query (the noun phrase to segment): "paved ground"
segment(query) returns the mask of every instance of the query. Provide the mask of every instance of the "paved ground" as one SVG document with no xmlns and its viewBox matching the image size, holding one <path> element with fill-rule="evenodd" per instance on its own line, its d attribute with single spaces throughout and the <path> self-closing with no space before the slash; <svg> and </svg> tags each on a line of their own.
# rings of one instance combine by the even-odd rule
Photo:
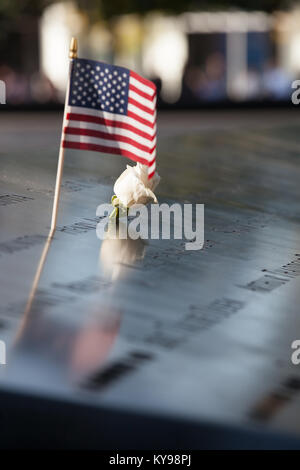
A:
<svg viewBox="0 0 300 470">
<path fill-rule="evenodd" d="M 24 317 L 24 310 L 44 245 L 49 223 L 62 116 L 55 114 L 0 114 L 1 158 L 0 189 L 0 245 L 1 279 L 0 336 L 7 343 L 7 366 L 0 366 L 0 390 L 24 392 L 94 407 L 105 413 L 109 409 L 169 418 L 202 427 L 204 422 L 257 432 L 300 436 L 300 367 L 291 363 L 291 343 L 300 337 L 299 295 L 300 247 L 299 181 L 300 117 L 296 111 L 161 113 L 159 124 L 158 170 L 163 178 L 157 192 L 160 202 L 205 203 L 205 246 L 201 251 L 186 251 L 182 241 L 106 241 L 102 244 L 95 236 L 97 204 L 111 200 L 113 182 L 128 162 L 122 158 L 75 152 L 67 152 L 58 230 L 49 250 L 36 294 L 29 312 Z M 174 439 L 159 436 L 163 445 L 204 447 L 217 440 L 224 447 L 242 445 L 233 434 L 231 441 L 214 428 L 205 442 L 200 443 L 196 430 L 185 435 L 186 423 L 175 430 Z M 125 448 L 135 442 L 145 445 L 142 426 L 141 431 L 133 430 L 123 442 Z M 155 433 L 150 431 L 146 436 L 149 447 L 157 443 Z M 99 425 L 99 435 L 108 432 Z M 113 445 L 108 436 L 105 445 Z M 263 446 L 263 439 L 255 443 Z"/>
</svg>

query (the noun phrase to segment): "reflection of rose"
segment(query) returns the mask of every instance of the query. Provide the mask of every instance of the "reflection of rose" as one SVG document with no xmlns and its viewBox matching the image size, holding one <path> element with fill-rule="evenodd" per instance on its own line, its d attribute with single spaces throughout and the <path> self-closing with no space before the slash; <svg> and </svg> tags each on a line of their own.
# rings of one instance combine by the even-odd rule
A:
<svg viewBox="0 0 300 470">
<path fill-rule="evenodd" d="M 153 191 L 160 181 L 160 177 L 157 173 L 150 179 L 148 179 L 148 167 L 139 163 L 134 167 L 127 165 L 127 169 L 122 173 L 115 183 L 114 188 L 114 192 L 119 200 L 125 207 L 129 207 L 135 204 L 146 204 L 150 202 L 157 203 L 157 199 Z"/>
<path fill-rule="evenodd" d="M 100 251 L 100 259 L 102 268 L 105 275 L 113 280 L 115 280 L 121 276 L 122 272 L 122 265 L 134 265 L 137 260 L 143 259 L 145 252 L 145 242 L 140 239 L 134 240 L 130 238 L 122 239 L 115 235 L 113 230 L 112 236 L 109 229 L 105 239 L 102 243 Z M 121 223 L 119 222 L 119 228 Z"/>
</svg>

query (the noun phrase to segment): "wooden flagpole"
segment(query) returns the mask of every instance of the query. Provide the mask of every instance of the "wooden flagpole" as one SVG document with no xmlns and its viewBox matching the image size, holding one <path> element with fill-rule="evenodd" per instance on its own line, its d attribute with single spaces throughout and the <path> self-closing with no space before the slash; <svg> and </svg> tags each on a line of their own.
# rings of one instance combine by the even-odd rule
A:
<svg viewBox="0 0 300 470">
<path fill-rule="evenodd" d="M 56 179 L 53 205 L 51 223 L 49 237 L 52 238 L 55 232 L 58 212 L 58 208 L 61 188 L 61 184 L 63 172 L 64 160 L 64 154 L 65 150 L 62 146 L 63 133 L 69 96 L 70 85 L 71 73 L 74 59 L 77 58 L 77 50 L 78 48 L 77 43 L 77 39 L 74 37 L 72 37 L 70 45 L 69 54 L 69 60 L 70 58 L 68 81 L 65 100 L 63 121 L 61 138 L 59 154 Z"/>
<path fill-rule="evenodd" d="M 32 305 L 47 256 L 56 227 L 57 216 L 63 170 L 64 158 L 64 149 L 62 145 L 63 132 L 68 101 L 69 96 L 70 82 L 73 61 L 77 56 L 77 40 L 73 37 L 71 40 L 69 52 L 69 60 L 70 58 L 68 81 L 65 101 L 61 140 L 58 162 L 55 190 L 52 213 L 51 225 L 50 230 L 45 243 L 39 262 L 32 285 L 26 305 L 22 321 L 16 336 L 16 341 L 18 340 L 22 333 L 27 322 L 28 316 L 31 310 Z"/>
</svg>

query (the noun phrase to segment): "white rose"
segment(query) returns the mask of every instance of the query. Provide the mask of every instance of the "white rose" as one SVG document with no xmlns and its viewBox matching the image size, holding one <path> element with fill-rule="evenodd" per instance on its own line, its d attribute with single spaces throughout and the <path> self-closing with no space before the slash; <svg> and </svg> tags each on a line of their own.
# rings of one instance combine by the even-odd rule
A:
<svg viewBox="0 0 300 470">
<path fill-rule="evenodd" d="M 133 167 L 127 165 L 127 169 L 122 173 L 115 183 L 114 187 L 114 191 L 118 199 L 124 207 L 129 207 L 135 204 L 146 204 L 150 202 L 157 203 L 157 199 L 153 191 L 160 181 L 160 177 L 156 172 L 150 180 L 148 178 L 148 167 L 142 164 L 138 163 Z"/>
</svg>

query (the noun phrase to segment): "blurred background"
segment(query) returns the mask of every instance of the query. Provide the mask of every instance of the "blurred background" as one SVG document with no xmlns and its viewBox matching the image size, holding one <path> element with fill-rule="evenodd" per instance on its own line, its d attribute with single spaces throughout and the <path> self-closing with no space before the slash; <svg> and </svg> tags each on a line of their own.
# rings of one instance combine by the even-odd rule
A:
<svg viewBox="0 0 300 470">
<path fill-rule="evenodd" d="M 8 106 L 61 106 L 64 100 L 67 72 L 67 56 L 70 37 L 75 34 L 79 41 L 79 56 L 105 61 L 129 67 L 155 81 L 159 87 L 159 106 L 196 107 L 214 104 L 221 105 L 259 103 L 289 103 L 291 94 L 291 82 L 300 76 L 300 2 L 279 0 L 212 0 L 208 1 L 186 0 L 59 0 L 0 0 L 0 79 L 6 84 L 6 102 Z"/>
<path fill-rule="evenodd" d="M 8 366 L 0 380 L 0 446 L 53 446 L 101 447 L 108 449 L 159 448 L 259 448 L 266 445 L 261 437 L 246 440 L 244 428 L 295 434 L 300 448 L 300 372 L 291 361 L 291 345 L 300 332 L 300 164 L 300 111 L 291 103 L 292 81 L 300 78 L 300 2 L 279 0 L 0 0 L 0 103 L 5 83 L 7 104 L 0 104 L 0 259 L 0 338 L 9 344 Z M 79 56 L 126 66 L 155 81 L 159 91 L 158 136 L 157 164 L 162 180 L 155 192 L 160 203 L 205 204 L 205 241 L 203 250 L 186 251 L 182 240 L 151 240 L 145 246 L 136 240 L 106 240 L 102 245 L 95 235 L 97 205 L 111 200 L 114 182 L 130 161 L 121 156 L 106 157 L 90 151 L 66 150 L 57 230 L 45 263 L 30 315 L 23 315 L 33 280 L 39 271 L 43 243 L 49 228 L 62 123 L 62 112 L 68 73 L 68 52 L 71 35 L 79 39 Z M 81 404 L 76 410 L 66 406 L 68 402 Z M 163 424 L 170 415 L 170 428 Z M 89 404 L 90 415 L 81 405 Z M 7 393 L 11 386 L 17 393 Z M 20 392 L 27 396 L 19 401 Z M 50 400 L 43 406 L 44 396 Z M 133 363 L 127 358 L 136 355 Z"/>
</svg>

